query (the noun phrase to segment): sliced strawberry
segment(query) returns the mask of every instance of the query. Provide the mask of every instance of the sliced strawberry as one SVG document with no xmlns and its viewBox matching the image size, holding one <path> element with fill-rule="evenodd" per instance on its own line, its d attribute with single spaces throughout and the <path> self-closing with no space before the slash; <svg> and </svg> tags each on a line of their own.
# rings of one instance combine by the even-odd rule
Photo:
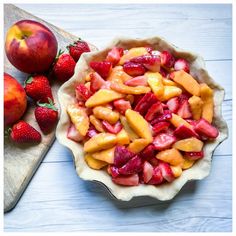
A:
<svg viewBox="0 0 236 236">
<path fill-rule="evenodd" d="M 170 135 L 174 135 L 174 129 L 170 126 L 165 132 L 165 133 Z"/>
<path fill-rule="evenodd" d="M 119 121 L 117 122 L 113 125 L 112 126 L 109 122 L 105 121 L 102 121 L 102 123 L 105 129 L 109 132 L 113 134 L 116 134 L 120 132 L 122 128 L 122 126 L 120 122 Z"/>
<path fill-rule="evenodd" d="M 141 64 L 137 63 L 135 63 L 128 61 L 129 62 L 125 62 L 123 66 L 123 70 L 128 74 L 131 76 L 139 76 L 143 75 L 146 71 L 145 67 Z"/>
<path fill-rule="evenodd" d="M 171 123 L 164 121 L 162 121 L 157 123 L 152 127 L 153 135 L 155 136 L 162 131 L 165 131 L 169 128 L 170 124 Z"/>
<path fill-rule="evenodd" d="M 152 54 L 153 50 L 154 49 L 150 46 L 146 46 L 145 49 L 146 47 L 147 52 Z"/>
<path fill-rule="evenodd" d="M 161 66 L 159 73 L 163 76 L 161 77 L 167 78 L 168 76 L 168 72 L 162 67 Z"/>
<path fill-rule="evenodd" d="M 128 86 L 133 86 L 131 87 L 140 86 L 148 86 L 147 79 L 147 77 L 145 76 L 138 76 L 133 78 L 132 78 L 126 81 L 125 82 L 124 84 Z"/>
<path fill-rule="evenodd" d="M 117 99 L 119 100 L 115 100 L 113 103 L 114 106 L 116 110 L 120 113 L 124 115 L 126 110 L 129 109 L 131 109 L 131 105 L 130 102 L 123 99 Z"/>
<path fill-rule="evenodd" d="M 145 161 L 143 165 L 143 179 L 144 183 L 148 183 L 151 178 L 152 178 L 154 169 L 153 167 L 149 162 Z"/>
<path fill-rule="evenodd" d="M 109 172 L 113 178 L 116 178 L 120 173 L 119 172 L 119 168 L 114 166 L 115 165 L 109 165 L 108 169 L 109 167 Z"/>
<path fill-rule="evenodd" d="M 75 91 L 76 95 L 76 99 L 79 101 L 86 101 L 92 94 L 90 90 L 83 84 L 79 84 L 78 87 L 77 85 Z"/>
<path fill-rule="evenodd" d="M 187 100 L 183 102 L 180 106 L 177 112 L 178 115 L 184 119 L 191 118 L 192 116 L 192 114 L 189 103 Z"/>
<path fill-rule="evenodd" d="M 90 138 L 91 138 L 96 135 L 98 134 L 98 133 L 94 126 L 90 126 L 90 127 L 86 135 L 87 136 Z"/>
<path fill-rule="evenodd" d="M 161 61 L 159 56 L 151 55 L 141 55 L 143 56 L 139 56 L 134 58 L 130 60 L 132 62 L 141 64 L 147 69 L 153 72 L 158 72 L 160 71 L 160 67 Z"/>
<path fill-rule="evenodd" d="M 161 65 L 167 68 L 170 68 L 174 66 L 175 60 L 175 59 L 170 52 L 166 51 L 162 51 L 160 56 L 161 58 Z"/>
<path fill-rule="evenodd" d="M 135 154 L 129 151 L 126 147 L 118 145 L 117 145 L 114 152 L 114 166 L 119 167 L 120 167 L 127 163 Z"/>
<path fill-rule="evenodd" d="M 204 157 L 204 155 L 203 151 L 199 151 L 201 152 L 185 152 L 185 153 L 184 157 L 188 159 L 189 160 L 196 160 L 200 159 Z"/>
<path fill-rule="evenodd" d="M 175 181 L 174 180 L 175 178 L 172 170 L 171 169 L 169 164 L 164 162 L 160 162 L 158 166 L 160 168 L 163 178 L 169 182 Z"/>
<path fill-rule="evenodd" d="M 139 94 L 137 95 L 133 95 L 134 100 L 133 98 L 132 108 L 134 109 L 137 105 L 139 102 L 144 96 L 143 94 Z"/>
<path fill-rule="evenodd" d="M 192 119 L 185 119 L 190 125 L 195 126 L 197 123 L 197 121 Z"/>
<path fill-rule="evenodd" d="M 161 52 L 157 50 L 153 50 L 150 52 L 148 52 L 152 54 L 150 55 L 159 56 L 160 56 Z"/>
<path fill-rule="evenodd" d="M 75 124 L 71 124 L 69 128 L 68 129 L 67 134 L 67 138 L 72 140 L 76 142 L 78 142 L 82 141 L 84 137 L 78 132 L 74 125 Z"/>
<path fill-rule="evenodd" d="M 143 172 L 142 171 L 138 173 L 139 179 L 139 183 L 144 184 L 143 176 Z"/>
<path fill-rule="evenodd" d="M 180 58 L 181 59 L 176 60 L 174 65 L 174 69 L 177 71 L 182 70 L 186 71 L 188 74 L 190 70 L 189 71 L 189 67 L 190 67 L 188 62 L 184 59 Z"/>
<path fill-rule="evenodd" d="M 158 166 L 154 168 L 152 177 L 148 183 L 148 184 L 157 185 L 162 183 L 164 179 L 163 178 L 161 168 Z"/>
<path fill-rule="evenodd" d="M 162 112 L 164 113 L 158 116 L 154 119 L 151 121 L 151 125 L 155 125 L 155 124 L 160 122 L 163 121 L 170 120 L 172 117 L 172 112 L 169 110 L 165 110 Z"/>
<path fill-rule="evenodd" d="M 139 101 L 135 107 L 134 110 L 138 112 L 142 115 L 144 116 L 148 110 L 150 106 L 151 106 L 158 101 L 158 100 L 154 94 L 150 92 L 148 93 L 146 93 Z"/>
<path fill-rule="evenodd" d="M 156 157 L 152 157 L 152 158 L 148 160 L 152 166 L 158 166 L 159 162 L 159 161 Z"/>
<path fill-rule="evenodd" d="M 160 151 L 168 148 L 172 146 L 176 141 L 177 140 L 176 137 L 170 134 L 165 133 L 161 133 L 159 134 L 154 138 L 153 143 L 154 146 L 156 150 Z"/>
<path fill-rule="evenodd" d="M 202 135 L 208 138 L 212 138 L 215 139 L 219 134 L 219 133 L 218 129 L 211 125 L 208 121 L 203 118 L 202 118 L 199 120 L 198 121 L 194 127 L 194 130 L 200 135 Z"/>
<path fill-rule="evenodd" d="M 115 178 L 112 178 L 112 181 L 117 184 L 127 186 L 137 186 L 139 183 L 139 178 L 138 174 L 132 174 L 134 175 L 126 176 L 119 176 Z"/>
<path fill-rule="evenodd" d="M 106 56 L 106 61 L 107 61 L 111 62 L 114 67 L 117 63 L 118 63 L 120 59 L 123 54 L 123 48 L 120 48 L 114 47 L 110 50 L 112 51 L 109 51 L 107 57 Z"/>
<path fill-rule="evenodd" d="M 142 169 L 142 161 L 140 157 L 141 156 L 135 155 L 137 156 L 131 157 L 133 158 L 129 160 L 126 164 L 119 168 L 119 173 L 123 175 L 128 175 L 137 173 L 141 171 Z"/>
<path fill-rule="evenodd" d="M 102 76 L 102 78 L 106 79 L 108 76 L 112 68 L 112 63 L 107 61 L 103 61 L 99 62 L 92 61 L 91 63 L 90 61 L 90 67 L 101 76 Z"/>
<path fill-rule="evenodd" d="M 167 101 L 166 105 L 168 106 L 168 109 L 174 113 L 176 113 L 178 111 L 179 107 L 179 99 L 178 97 L 175 97 L 171 98 L 171 99 Z"/>
<path fill-rule="evenodd" d="M 169 110 L 167 105 L 166 104 L 162 102 L 162 106 L 164 110 Z"/>
<path fill-rule="evenodd" d="M 155 158 L 155 148 L 153 144 L 149 144 L 140 154 L 143 159 L 148 160 L 152 158 Z"/>
<path fill-rule="evenodd" d="M 159 100 L 157 103 L 153 104 L 147 112 L 146 116 L 145 114 L 145 118 L 148 122 L 149 121 L 153 120 L 156 116 L 158 114 L 163 114 L 163 109 L 162 104 Z"/>
<path fill-rule="evenodd" d="M 91 78 L 90 83 L 91 81 L 90 86 L 91 93 L 92 91 L 93 93 L 97 91 L 103 87 L 101 86 L 104 86 L 106 81 L 96 72 L 94 72 L 90 74 L 90 80 Z"/>
<path fill-rule="evenodd" d="M 177 137 L 181 139 L 184 139 L 192 137 L 200 138 L 198 134 L 192 129 L 184 125 L 181 125 L 175 129 L 174 134 Z"/>
<path fill-rule="evenodd" d="M 187 101 L 188 101 L 191 96 L 191 95 L 185 92 L 186 93 L 182 93 L 182 94 L 178 96 L 180 105 Z"/>
</svg>

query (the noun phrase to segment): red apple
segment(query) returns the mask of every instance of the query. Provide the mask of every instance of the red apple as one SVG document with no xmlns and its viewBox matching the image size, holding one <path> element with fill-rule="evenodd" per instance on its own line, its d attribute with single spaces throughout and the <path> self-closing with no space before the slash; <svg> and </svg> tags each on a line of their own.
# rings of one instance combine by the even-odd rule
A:
<svg viewBox="0 0 236 236">
<path fill-rule="evenodd" d="M 8 74 L 4 72 L 4 125 L 9 125 L 16 122 L 17 121 L 21 118 L 25 111 L 27 106 L 27 100 L 25 91 L 21 84 L 14 78 Z"/>
<path fill-rule="evenodd" d="M 23 72 L 28 73 L 41 73 L 47 71 L 53 62 L 56 56 L 58 46 L 56 38 L 50 29 L 38 22 L 30 20 L 23 20 L 19 21 L 9 28 L 6 38 L 5 47 L 6 54 L 10 62 L 18 69 Z"/>
</svg>

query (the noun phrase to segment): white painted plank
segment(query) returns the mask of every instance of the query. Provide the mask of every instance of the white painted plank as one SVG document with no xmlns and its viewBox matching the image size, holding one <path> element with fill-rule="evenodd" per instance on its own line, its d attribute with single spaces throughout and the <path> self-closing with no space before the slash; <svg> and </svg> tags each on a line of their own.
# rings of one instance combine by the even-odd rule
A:
<svg viewBox="0 0 236 236">
<path fill-rule="evenodd" d="M 218 5 L 210 6 L 202 6 L 196 7 L 193 5 L 177 5 L 173 6 L 169 5 L 104 5 L 72 5 L 68 5 L 50 5 L 35 7 L 32 5 L 19 5 L 19 6 L 48 21 L 63 28 L 67 31 L 79 36 L 87 40 L 100 48 L 102 48 L 116 36 L 139 37 L 148 37 L 158 35 L 164 37 L 177 46 L 201 54 L 206 60 L 223 59 L 232 59 L 232 49 L 231 44 L 232 34 L 231 9 L 229 5 L 225 5 L 221 9 Z M 60 11 L 60 16 L 57 15 Z"/>
<path fill-rule="evenodd" d="M 42 164 L 35 176 L 29 187 L 16 207 L 12 212 L 5 214 L 5 231 L 12 231 L 90 231 L 94 230 L 99 231 L 231 231 L 231 219 L 232 215 L 231 208 L 231 155 L 219 158 L 214 158 L 211 174 L 205 180 L 189 183 L 184 187 L 179 195 L 172 201 L 166 202 L 162 202 L 149 198 L 138 198 L 134 199 L 130 202 L 122 202 L 112 199 L 108 193 L 99 184 L 84 181 L 77 177 L 72 162 L 62 163 L 52 163 Z"/>
<path fill-rule="evenodd" d="M 233 99 L 232 98 L 232 61 L 230 60 L 228 61 L 206 61 L 206 68 L 210 76 L 225 89 L 225 100 Z"/>
<path fill-rule="evenodd" d="M 203 20 L 210 19 L 230 19 L 232 16 L 232 11 L 231 4 L 204 4 L 204 6 L 200 4 L 45 4 L 41 5 L 36 9 L 33 4 L 15 4 L 18 6 L 28 11 L 35 11 L 35 13 L 48 17 L 52 15 L 58 14 L 60 11 L 60 16 L 64 18 L 68 16 L 68 13 L 76 17 L 90 18 L 94 18 L 94 12 L 97 11 L 101 12 L 101 17 L 106 17 L 106 19 L 115 19 L 113 12 L 120 11 L 127 16 L 133 15 L 138 16 L 142 16 L 145 14 L 156 15 L 156 19 L 199 19 Z M 36 10 L 40 7 L 40 11 Z M 134 13 L 129 13 L 132 11 Z"/>
</svg>

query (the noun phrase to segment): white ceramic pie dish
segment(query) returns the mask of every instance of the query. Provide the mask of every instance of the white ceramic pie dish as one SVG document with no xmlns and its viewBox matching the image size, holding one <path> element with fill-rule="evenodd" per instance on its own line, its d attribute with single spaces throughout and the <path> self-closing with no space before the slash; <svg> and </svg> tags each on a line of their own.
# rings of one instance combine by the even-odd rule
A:
<svg viewBox="0 0 236 236">
<path fill-rule="evenodd" d="M 188 181 L 202 179 L 209 175 L 210 171 L 213 152 L 220 143 L 228 137 L 228 130 L 227 125 L 222 116 L 221 112 L 221 108 L 224 97 L 224 89 L 211 78 L 206 70 L 204 61 L 202 57 L 194 53 L 180 49 L 159 37 L 152 37 L 154 38 L 140 39 L 118 38 L 113 40 L 111 44 L 102 50 L 83 54 L 78 62 L 77 62 L 74 75 L 71 79 L 62 85 L 58 92 L 58 97 L 61 110 L 60 118 L 56 132 L 56 136 L 59 142 L 71 150 L 73 154 L 73 158 L 77 173 L 83 180 L 97 181 L 105 185 L 112 195 L 118 199 L 125 201 L 128 201 L 134 197 L 139 196 L 149 196 L 163 201 L 172 199 Z M 213 141 L 206 141 L 204 147 L 204 158 L 198 161 L 189 169 L 183 171 L 183 174 L 172 182 L 156 186 L 150 185 L 143 185 L 128 187 L 117 185 L 112 182 L 110 175 L 105 171 L 91 169 L 86 163 L 84 159 L 84 154 L 82 145 L 67 138 L 67 133 L 70 123 L 70 119 L 66 111 L 66 107 L 70 104 L 75 102 L 75 86 L 83 81 L 86 75 L 90 71 L 89 64 L 90 61 L 98 61 L 103 60 L 110 49 L 115 46 L 127 49 L 139 46 L 147 46 L 149 45 L 158 51 L 166 50 L 170 51 L 176 58 L 180 57 L 186 59 L 190 64 L 190 74 L 200 82 L 206 82 L 214 91 L 214 112 L 213 125 L 219 129 L 219 136 Z"/>
</svg>

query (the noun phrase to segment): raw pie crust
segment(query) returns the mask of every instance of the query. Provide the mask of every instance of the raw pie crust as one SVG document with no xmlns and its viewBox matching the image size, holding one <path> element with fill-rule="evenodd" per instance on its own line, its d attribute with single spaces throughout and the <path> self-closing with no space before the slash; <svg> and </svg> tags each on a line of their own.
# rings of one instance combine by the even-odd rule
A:
<svg viewBox="0 0 236 236">
<path fill-rule="evenodd" d="M 224 97 L 224 89 L 211 78 L 206 70 L 204 61 L 202 57 L 194 53 L 180 49 L 159 37 L 152 37 L 154 38 L 141 39 L 119 38 L 114 39 L 111 44 L 102 50 L 83 54 L 76 65 L 75 72 L 72 78 L 62 85 L 58 92 L 58 96 L 61 109 L 60 119 L 56 131 L 56 136 L 59 142 L 71 150 L 73 154 L 73 158 L 77 173 L 83 180 L 97 181 L 105 185 L 113 196 L 118 199 L 125 201 L 128 201 L 136 196 L 149 196 L 163 201 L 172 199 L 177 194 L 187 181 L 194 180 L 199 180 L 208 176 L 210 172 L 213 151 L 221 142 L 227 138 L 228 134 L 228 130 L 227 125 L 222 116 L 221 111 L 221 107 Z M 89 61 L 99 61 L 104 60 L 109 50 L 115 46 L 127 49 L 140 46 L 148 46 L 148 45 L 159 51 L 168 50 L 174 57 L 186 59 L 190 64 L 191 75 L 202 83 L 204 82 L 214 89 L 214 112 L 213 125 L 219 129 L 220 135 L 213 141 L 209 141 L 205 142 L 203 151 L 205 155 L 203 159 L 198 160 L 190 169 L 184 170 L 181 176 L 170 183 L 165 183 L 157 186 L 140 184 L 139 186 L 134 186 L 130 187 L 122 186 L 113 183 L 111 178 L 105 170 L 96 170 L 89 168 L 84 159 L 83 146 L 67 138 L 67 133 L 70 123 L 70 119 L 66 111 L 66 107 L 70 104 L 76 102 L 75 95 L 75 86 L 80 83 L 83 83 L 86 75 L 90 70 L 89 65 Z"/>
</svg>

